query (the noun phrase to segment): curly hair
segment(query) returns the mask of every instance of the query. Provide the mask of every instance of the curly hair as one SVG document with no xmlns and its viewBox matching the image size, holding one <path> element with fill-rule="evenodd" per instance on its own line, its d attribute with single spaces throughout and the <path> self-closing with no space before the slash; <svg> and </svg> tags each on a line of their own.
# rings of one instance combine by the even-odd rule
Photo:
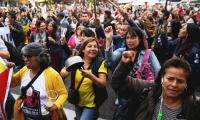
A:
<svg viewBox="0 0 200 120">
<path fill-rule="evenodd" d="M 42 44 L 37 42 L 32 42 L 34 43 L 31 43 L 23 47 L 21 51 L 23 55 L 24 54 L 27 54 L 32 56 L 36 56 L 36 58 L 39 62 L 40 63 L 40 67 L 45 69 L 49 66 L 50 66 L 51 61 L 50 56 L 50 55 L 47 48 Z"/>
</svg>

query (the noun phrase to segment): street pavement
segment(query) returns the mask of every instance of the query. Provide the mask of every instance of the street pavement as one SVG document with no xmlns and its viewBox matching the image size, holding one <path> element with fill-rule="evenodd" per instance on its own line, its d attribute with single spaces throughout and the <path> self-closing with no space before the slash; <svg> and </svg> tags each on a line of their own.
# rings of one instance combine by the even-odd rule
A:
<svg viewBox="0 0 200 120">
<path fill-rule="evenodd" d="M 117 107 L 115 104 L 116 95 L 112 88 L 111 89 L 110 82 L 111 74 L 108 75 L 107 86 L 108 98 L 102 106 L 101 105 L 99 112 L 100 110 L 100 115 L 98 120 L 112 120 L 112 117 L 114 112 Z M 68 120 L 74 120 L 75 115 L 74 110 L 74 105 L 71 104 L 67 101 L 66 101 L 64 106 L 65 112 L 68 118 Z M 20 93 L 20 91 L 19 87 L 14 88 L 10 89 L 11 93 L 13 94 L 16 99 L 17 97 Z M 68 77 L 64 80 L 65 85 L 66 85 L 67 90 L 69 89 L 71 80 L 70 81 L 70 76 Z M 15 69 L 14 72 L 16 72 L 19 70 Z"/>
</svg>

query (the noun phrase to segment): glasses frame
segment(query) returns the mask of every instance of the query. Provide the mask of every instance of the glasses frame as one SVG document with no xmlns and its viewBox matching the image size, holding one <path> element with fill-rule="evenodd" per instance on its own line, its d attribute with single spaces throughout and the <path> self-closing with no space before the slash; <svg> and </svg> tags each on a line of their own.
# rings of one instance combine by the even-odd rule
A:
<svg viewBox="0 0 200 120">
<path fill-rule="evenodd" d="M 25 59 L 29 60 L 34 56 L 30 55 L 27 55 L 23 54 L 22 57 L 23 59 L 27 58 Z"/>
</svg>

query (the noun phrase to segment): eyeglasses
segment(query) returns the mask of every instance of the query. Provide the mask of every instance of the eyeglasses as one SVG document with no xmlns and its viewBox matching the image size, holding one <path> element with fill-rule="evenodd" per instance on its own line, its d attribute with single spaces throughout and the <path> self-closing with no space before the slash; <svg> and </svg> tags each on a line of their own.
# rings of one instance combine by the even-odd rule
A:
<svg viewBox="0 0 200 120">
<path fill-rule="evenodd" d="M 24 59 L 27 58 L 29 60 L 33 57 L 30 55 L 22 55 L 23 60 Z"/>
</svg>

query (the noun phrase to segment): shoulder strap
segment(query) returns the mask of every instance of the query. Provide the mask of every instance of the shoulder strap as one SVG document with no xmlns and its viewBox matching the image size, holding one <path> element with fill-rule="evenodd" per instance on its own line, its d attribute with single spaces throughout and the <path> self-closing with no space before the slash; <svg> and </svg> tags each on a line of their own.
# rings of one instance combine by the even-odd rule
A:
<svg viewBox="0 0 200 120">
<path fill-rule="evenodd" d="M 27 91 L 30 86 L 31 88 L 31 86 L 39 76 L 44 70 L 42 67 L 40 70 L 35 76 L 26 86 L 21 88 L 22 98 L 26 98 L 26 91 Z"/>
<path fill-rule="evenodd" d="M 144 99 L 144 98 L 148 96 L 149 89 L 152 85 L 153 87 L 153 84 L 148 82 L 142 92 L 141 95 L 138 96 L 138 99 L 141 103 Z"/>
<path fill-rule="evenodd" d="M 104 60 L 105 59 L 99 56 L 95 58 L 90 65 L 89 68 L 92 69 L 92 73 L 96 76 L 98 77 L 98 70 Z"/>
<path fill-rule="evenodd" d="M 148 63 L 148 61 L 151 51 L 151 49 L 147 49 L 145 52 L 144 57 L 142 63 L 142 64 L 147 63 Z"/>
<path fill-rule="evenodd" d="M 82 77 L 82 78 L 78 86 L 77 87 L 77 91 L 79 89 L 84 79 L 84 77 Z"/>
</svg>

